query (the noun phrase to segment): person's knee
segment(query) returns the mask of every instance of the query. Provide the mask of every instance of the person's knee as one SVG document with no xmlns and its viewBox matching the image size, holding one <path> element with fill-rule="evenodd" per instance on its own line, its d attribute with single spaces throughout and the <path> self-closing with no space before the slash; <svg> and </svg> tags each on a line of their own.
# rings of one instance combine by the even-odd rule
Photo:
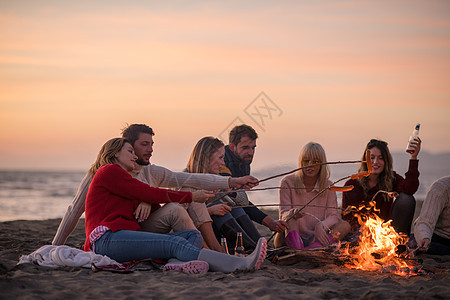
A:
<svg viewBox="0 0 450 300">
<path fill-rule="evenodd" d="M 185 208 L 184 208 L 177 203 L 176 202 L 172 202 L 164 205 L 164 207 L 167 211 L 172 213 L 177 212 L 181 210 L 184 210 L 185 212 Z"/>
<path fill-rule="evenodd" d="M 415 207 L 416 203 L 415 197 L 414 196 L 403 193 L 400 193 L 395 202 L 397 205 L 401 205 L 403 207 Z"/>
<path fill-rule="evenodd" d="M 161 223 L 165 224 L 165 225 L 170 227 L 174 231 L 188 230 L 192 229 L 196 229 L 186 209 L 177 203 L 169 203 L 164 206 L 164 212 L 159 215 L 161 219 Z"/>
<path fill-rule="evenodd" d="M 336 225 L 332 227 L 332 231 L 334 232 L 338 232 L 339 234 L 339 240 L 340 240 L 344 239 L 347 234 L 351 231 L 351 226 L 348 222 L 344 220 L 340 220 Z"/>
<path fill-rule="evenodd" d="M 200 247 L 203 243 L 203 237 L 200 231 L 196 230 L 192 230 L 193 234 L 194 236 L 195 234 L 196 240 L 200 241 L 198 247 Z"/>
<path fill-rule="evenodd" d="M 197 229 L 204 225 L 204 224 L 211 223 L 212 221 L 211 217 L 208 212 L 205 205 L 201 206 L 196 206 L 190 205 L 187 211 L 194 224 Z"/>
<path fill-rule="evenodd" d="M 177 203 L 168 203 L 164 206 L 165 208 L 165 215 L 170 217 L 179 219 L 180 218 L 184 219 L 189 218 L 190 220 L 190 217 L 186 209 Z"/>
<path fill-rule="evenodd" d="M 244 209 L 240 208 L 236 208 L 232 210 L 230 214 L 235 218 L 238 218 L 246 215 L 246 213 Z"/>
<path fill-rule="evenodd" d="M 416 203 L 415 198 L 411 195 L 400 193 L 396 199 L 393 206 L 391 213 L 392 224 L 395 229 L 400 232 L 404 233 L 408 235 L 410 234 L 412 221 L 414 217 Z"/>
<path fill-rule="evenodd" d="M 198 248 L 202 248 L 204 240 L 200 231 L 196 230 L 186 230 L 189 232 L 189 236 L 192 237 L 187 239 L 190 240 L 192 244 Z"/>
<path fill-rule="evenodd" d="M 211 217 L 213 221 L 213 224 L 218 228 L 216 229 L 220 229 L 223 225 L 224 224 L 235 218 L 228 212 L 227 213 L 221 216 L 217 215 L 212 215 Z"/>
<path fill-rule="evenodd" d="M 285 240 L 285 233 L 278 233 L 278 231 L 275 235 L 274 240 L 274 248 L 278 248 L 282 247 L 286 245 Z"/>
<path fill-rule="evenodd" d="M 413 215 L 415 211 L 416 203 L 414 196 L 403 193 L 400 193 L 399 195 L 394 202 L 391 214 L 391 218 L 395 219 L 397 218 L 401 218 L 402 215 Z"/>
</svg>

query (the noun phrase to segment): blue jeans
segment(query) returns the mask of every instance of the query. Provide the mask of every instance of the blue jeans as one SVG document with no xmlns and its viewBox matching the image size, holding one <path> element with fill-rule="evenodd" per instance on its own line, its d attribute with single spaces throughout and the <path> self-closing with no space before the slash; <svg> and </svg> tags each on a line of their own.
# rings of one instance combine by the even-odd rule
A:
<svg viewBox="0 0 450 300">
<path fill-rule="evenodd" d="M 134 260 L 138 260 L 152 258 L 166 261 L 171 258 L 176 258 L 182 261 L 190 261 L 198 258 L 203 242 L 200 232 L 196 230 L 187 230 L 166 234 L 162 234 L 140 231 L 119 230 L 115 232 L 108 231 L 99 239 L 95 243 L 95 253 L 107 256 L 119 262 L 126 262 Z"/>
<path fill-rule="evenodd" d="M 212 219 L 215 226 L 219 229 L 221 228 L 223 224 L 224 224 L 231 219 L 235 218 L 235 219 L 240 217 L 246 214 L 243 208 L 234 208 L 229 212 L 227 213 L 222 216 L 216 215 L 211 215 L 211 219 Z M 209 205 L 208 206 L 208 207 L 219 204 L 222 204 L 223 202 L 219 200 L 219 201 L 213 203 Z"/>
</svg>

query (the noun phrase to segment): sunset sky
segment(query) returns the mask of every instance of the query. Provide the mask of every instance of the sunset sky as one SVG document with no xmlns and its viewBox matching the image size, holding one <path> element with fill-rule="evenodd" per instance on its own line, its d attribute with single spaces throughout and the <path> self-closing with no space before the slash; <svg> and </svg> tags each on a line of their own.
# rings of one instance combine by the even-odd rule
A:
<svg viewBox="0 0 450 300">
<path fill-rule="evenodd" d="M 156 130 L 153 162 L 179 171 L 184 167 L 195 143 L 204 136 L 217 136 L 228 142 L 227 133 L 233 123 L 244 122 L 254 127 L 260 135 L 253 168 L 296 163 L 300 148 L 311 140 L 324 145 L 329 159 L 359 159 L 368 140 L 378 137 L 387 141 L 392 151 L 403 151 L 416 123 L 421 123 L 422 150 L 431 153 L 450 152 L 450 1 L 136 1 L 43 1 L 0 1 L 0 169 L 54 169 L 87 170 L 105 141 L 118 135 L 127 123 L 144 123 Z"/>
</svg>

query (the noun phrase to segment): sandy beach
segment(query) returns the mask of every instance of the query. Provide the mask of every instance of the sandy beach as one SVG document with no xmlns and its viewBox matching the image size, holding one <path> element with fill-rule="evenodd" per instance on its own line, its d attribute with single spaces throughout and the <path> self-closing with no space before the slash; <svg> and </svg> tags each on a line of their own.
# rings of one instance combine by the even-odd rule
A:
<svg viewBox="0 0 450 300">
<path fill-rule="evenodd" d="M 28 254 L 46 244 L 50 244 L 61 219 L 51 219 L 43 221 L 13 221 L 0 223 L 0 299 L 132 299 L 136 298 L 185 299 L 370 299 L 448 299 L 450 292 L 450 256 L 437 256 L 421 255 L 422 264 L 428 274 L 406 278 L 392 274 L 353 270 L 331 263 L 319 263 L 308 261 L 301 261 L 289 266 L 280 266 L 265 260 L 260 271 L 250 272 L 238 272 L 227 274 L 212 272 L 199 275 L 190 275 L 173 272 L 163 273 L 157 269 L 147 268 L 129 273 L 115 273 L 108 271 L 95 272 L 91 269 L 70 267 L 51 268 L 30 264 L 16 265 L 21 255 Z M 67 245 L 79 248 L 84 241 L 84 222 L 80 221 L 74 233 L 68 238 Z M 271 234 L 265 227 L 259 226 L 260 231 L 268 238 Z M 270 211 L 275 217 L 277 212 Z"/>
</svg>

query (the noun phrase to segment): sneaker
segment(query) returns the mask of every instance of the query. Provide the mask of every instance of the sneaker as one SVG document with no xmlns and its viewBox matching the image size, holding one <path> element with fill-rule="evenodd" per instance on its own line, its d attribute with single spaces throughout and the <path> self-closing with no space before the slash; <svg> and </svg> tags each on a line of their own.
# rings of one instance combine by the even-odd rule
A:
<svg viewBox="0 0 450 300">
<path fill-rule="evenodd" d="M 180 272 L 188 274 L 203 274 L 209 271 L 209 265 L 208 263 L 204 261 L 196 260 L 185 262 L 179 261 L 175 259 L 170 259 L 168 263 L 163 266 L 163 272 L 172 271 Z"/>
</svg>

